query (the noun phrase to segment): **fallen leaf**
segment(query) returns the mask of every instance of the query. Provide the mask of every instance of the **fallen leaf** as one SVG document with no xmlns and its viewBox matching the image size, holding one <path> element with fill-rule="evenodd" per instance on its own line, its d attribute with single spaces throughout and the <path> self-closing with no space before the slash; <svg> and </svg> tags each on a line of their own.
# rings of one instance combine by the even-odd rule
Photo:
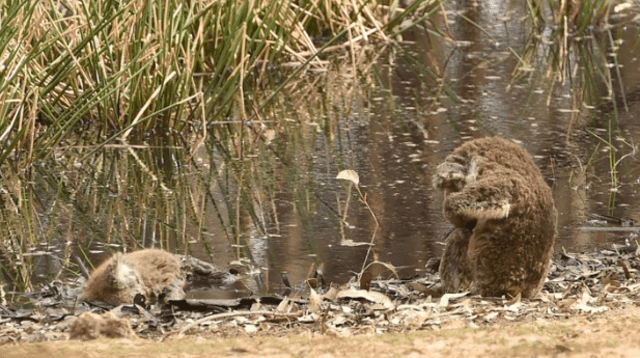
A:
<svg viewBox="0 0 640 358">
<path fill-rule="evenodd" d="M 359 185 L 359 177 L 357 173 L 353 170 L 349 169 L 342 171 L 338 173 L 336 179 L 348 180 L 352 182 L 356 185 Z"/>
<path fill-rule="evenodd" d="M 389 297 L 381 293 L 373 291 L 358 290 L 351 288 L 345 290 L 339 291 L 335 298 L 363 299 L 367 300 L 371 302 L 380 304 L 386 309 L 391 309 L 395 306 Z"/>
<path fill-rule="evenodd" d="M 341 246 L 350 246 L 348 247 L 362 246 L 373 245 L 369 242 L 354 242 L 354 241 L 350 239 L 345 239 L 347 240 L 342 240 L 340 243 Z"/>
<path fill-rule="evenodd" d="M 488 322 L 492 321 L 493 320 L 498 317 L 499 313 L 494 311 L 484 316 L 484 320 Z"/>
<path fill-rule="evenodd" d="M 327 292 L 323 295 L 323 297 L 331 301 L 335 301 L 338 293 L 339 291 L 336 287 L 332 286 L 331 286 Z"/>
<path fill-rule="evenodd" d="M 245 332 L 250 334 L 255 333 L 257 332 L 258 328 L 256 325 L 250 324 L 249 325 L 245 325 L 244 330 L 245 328 Z"/>
<path fill-rule="evenodd" d="M 278 304 L 275 311 L 278 312 L 287 312 L 289 307 L 289 298 L 285 296 L 283 300 Z"/>
<path fill-rule="evenodd" d="M 440 300 L 439 306 L 444 307 L 448 306 L 450 300 L 454 300 L 464 296 L 468 295 L 468 291 L 465 292 L 452 294 L 453 293 L 448 293 L 443 295 Z"/>
<path fill-rule="evenodd" d="M 597 306 L 595 307 L 580 303 L 573 304 L 570 308 L 577 310 L 579 310 L 590 313 L 601 313 L 606 311 L 610 309 L 606 306 Z"/>
<path fill-rule="evenodd" d="M 310 311 L 314 313 L 318 313 L 320 310 L 320 306 L 322 302 L 322 297 L 319 295 L 317 293 L 313 288 L 310 288 L 310 294 L 308 306 Z"/>
<path fill-rule="evenodd" d="M 362 273 L 362 274 L 359 281 L 360 285 L 360 289 L 368 291 L 370 287 L 370 285 L 372 278 L 372 274 L 370 271 L 366 271 Z"/>
</svg>

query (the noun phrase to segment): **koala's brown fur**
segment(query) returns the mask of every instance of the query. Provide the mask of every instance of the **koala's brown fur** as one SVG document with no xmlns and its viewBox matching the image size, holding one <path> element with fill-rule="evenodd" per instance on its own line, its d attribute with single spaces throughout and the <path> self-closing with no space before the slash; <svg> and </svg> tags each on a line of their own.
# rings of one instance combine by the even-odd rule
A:
<svg viewBox="0 0 640 358">
<path fill-rule="evenodd" d="M 444 292 L 455 292 L 466 290 L 484 296 L 507 296 L 527 298 L 535 296 L 543 285 L 551 261 L 556 232 L 557 211 L 554 206 L 551 190 L 542 177 L 539 170 L 526 150 L 511 142 L 500 138 L 483 138 L 469 141 L 456 148 L 438 167 L 433 179 L 433 186 L 444 191 L 444 215 L 456 227 L 447 234 L 445 251 L 439 268 Z"/>
<path fill-rule="evenodd" d="M 87 282 L 82 293 L 78 297 L 78 301 L 100 301 L 112 305 L 117 305 L 125 303 L 132 303 L 136 294 L 141 294 L 148 300 L 156 298 L 164 291 L 168 293 L 167 299 L 183 299 L 186 274 L 181 268 L 180 259 L 175 255 L 165 251 L 153 249 L 147 249 L 125 254 L 118 253 L 102 264 L 92 273 Z"/>
<path fill-rule="evenodd" d="M 69 339 L 90 340 L 102 337 L 111 338 L 122 338 L 133 337 L 136 335 L 131 328 L 128 320 L 124 318 L 119 318 L 111 312 L 107 312 L 101 315 L 98 315 L 90 312 L 86 312 L 75 319 L 69 328 Z"/>
</svg>

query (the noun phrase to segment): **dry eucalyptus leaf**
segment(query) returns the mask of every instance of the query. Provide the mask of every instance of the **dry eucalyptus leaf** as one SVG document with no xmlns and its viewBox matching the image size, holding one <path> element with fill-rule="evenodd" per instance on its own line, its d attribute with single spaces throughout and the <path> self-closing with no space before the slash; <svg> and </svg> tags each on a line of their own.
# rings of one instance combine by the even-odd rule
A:
<svg viewBox="0 0 640 358">
<path fill-rule="evenodd" d="M 581 303 L 577 303 L 573 305 L 570 308 L 590 313 L 601 313 L 606 311 L 610 309 L 609 308 L 605 306 L 590 306 L 586 304 Z"/>
<path fill-rule="evenodd" d="M 448 306 L 450 300 L 454 300 L 465 296 L 469 294 L 468 290 L 467 292 L 457 293 L 454 294 L 450 293 L 444 294 L 441 298 L 439 305 L 439 306 L 444 307 Z"/>
<path fill-rule="evenodd" d="M 376 264 L 382 265 L 383 266 L 393 273 L 393 275 L 397 278 L 399 278 L 399 276 L 397 272 L 396 267 L 390 263 L 382 262 L 375 259 L 372 263 L 367 266 L 370 267 Z"/>
<path fill-rule="evenodd" d="M 336 298 L 364 299 L 374 303 L 377 303 L 381 305 L 386 309 L 394 308 L 393 302 L 385 295 L 381 293 L 373 291 L 358 290 L 351 288 L 341 291 L 337 294 Z"/>
<path fill-rule="evenodd" d="M 307 285 L 311 288 L 315 288 L 314 289 L 318 288 L 318 280 L 315 278 L 308 278 L 306 281 Z"/>
<path fill-rule="evenodd" d="M 284 298 L 279 304 L 276 308 L 275 312 L 287 312 L 289 307 L 289 298 L 285 296 Z"/>
<path fill-rule="evenodd" d="M 317 293 L 313 288 L 310 288 L 310 293 L 308 307 L 310 312 L 316 313 L 320 312 L 320 308 L 322 301 L 322 297 L 319 295 Z"/>
<path fill-rule="evenodd" d="M 339 291 L 336 287 L 332 286 L 331 286 L 327 292 L 323 295 L 324 298 L 329 300 L 331 301 L 335 301 L 336 298 Z"/>
<path fill-rule="evenodd" d="M 355 185 L 359 185 L 359 177 L 357 173 L 353 170 L 349 169 L 342 171 L 338 173 L 336 179 L 340 179 L 352 181 Z"/>
<path fill-rule="evenodd" d="M 492 321 L 493 320 L 498 317 L 499 313 L 494 311 L 495 312 L 488 313 L 488 314 L 484 316 L 484 320 L 488 322 Z"/>
<path fill-rule="evenodd" d="M 350 239 L 345 239 L 347 240 L 341 240 L 340 245 L 343 246 L 355 247 L 356 246 L 362 246 L 371 245 L 371 243 L 369 242 L 356 242 Z"/>
<path fill-rule="evenodd" d="M 276 134 L 275 130 L 271 129 L 266 129 L 268 130 L 264 131 L 264 136 L 265 144 L 268 145 L 275 139 L 276 135 Z"/>
</svg>

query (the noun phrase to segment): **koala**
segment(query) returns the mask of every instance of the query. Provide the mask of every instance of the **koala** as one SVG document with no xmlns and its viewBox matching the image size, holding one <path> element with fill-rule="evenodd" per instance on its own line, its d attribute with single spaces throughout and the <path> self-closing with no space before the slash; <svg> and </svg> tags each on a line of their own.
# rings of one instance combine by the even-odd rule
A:
<svg viewBox="0 0 640 358">
<path fill-rule="evenodd" d="M 161 250 L 153 249 L 146 249 L 126 254 L 118 253 L 99 266 L 90 276 L 82 292 L 78 297 L 78 301 L 100 301 L 110 305 L 117 305 L 125 303 L 132 303 L 136 294 L 141 294 L 148 300 L 156 298 L 164 291 L 168 291 L 168 299 L 183 299 L 185 294 L 183 289 L 186 283 L 186 274 L 181 268 L 181 262 L 177 255 Z"/>
<path fill-rule="evenodd" d="M 444 193 L 443 211 L 446 218 L 455 227 L 446 234 L 446 245 L 439 269 L 444 292 L 456 292 L 469 290 L 474 294 L 497 297 L 504 296 L 532 298 L 541 290 L 551 262 L 556 233 L 557 212 L 555 208 L 551 190 L 527 151 L 514 143 L 502 138 L 482 138 L 469 141 L 459 146 L 437 168 L 433 178 L 433 186 Z"/>
<path fill-rule="evenodd" d="M 100 265 L 90 276 L 81 293 L 78 297 L 78 301 L 95 302 L 99 301 L 113 306 L 133 303 L 135 296 L 140 293 L 149 303 L 155 300 L 165 292 L 167 300 L 180 300 L 185 298 L 185 291 L 205 290 L 213 287 L 224 289 L 239 280 L 239 276 L 220 270 L 209 263 L 190 256 L 180 255 L 157 249 L 145 249 L 127 254 L 118 253 Z"/>
</svg>

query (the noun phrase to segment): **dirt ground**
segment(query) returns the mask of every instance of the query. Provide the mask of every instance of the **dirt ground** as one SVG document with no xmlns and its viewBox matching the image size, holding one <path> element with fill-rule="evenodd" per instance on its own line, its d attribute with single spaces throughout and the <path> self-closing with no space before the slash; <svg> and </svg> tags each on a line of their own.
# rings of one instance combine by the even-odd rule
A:
<svg viewBox="0 0 640 358">
<path fill-rule="evenodd" d="M 640 307 L 630 306 L 622 310 L 615 310 L 587 317 L 583 316 L 560 320 L 542 320 L 528 323 L 500 324 L 488 327 L 472 328 L 461 322 L 451 321 L 439 329 L 398 333 L 359 335 L 348 337 L 325 334 L 298 333 L 279 337 L 264 335 L 227 338 L 207 337 L 206 333 L 179 338 L 169 338 L 161 342 L 142 339 L 101 339 L 90 341 L 64 341 L 0 346 L 0 358 L 25 357 L 208 357 L 228 356 L 251 357 L 444 357 L 448 358 L 501 357 L 640 357 Z"/>
</svg>

